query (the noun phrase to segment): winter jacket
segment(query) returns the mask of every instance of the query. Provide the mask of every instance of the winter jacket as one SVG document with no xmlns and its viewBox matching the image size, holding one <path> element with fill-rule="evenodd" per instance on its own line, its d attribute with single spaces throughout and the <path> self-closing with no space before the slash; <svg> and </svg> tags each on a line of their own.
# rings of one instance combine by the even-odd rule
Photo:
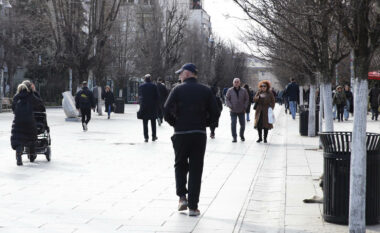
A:
<svg viewBox="0 0 380 233">
<path fill-rule="evenodd" d="M 244 88 L 241 88 L 241 87 L 237 90 L 233 87 L 232 87 L 227 91 L 226 98 L 226 105 L 231 109 L 229 110 L 233 113 L 245 113 L 247 106 L 248 108 L 249 102 L 249 96 L 247 92 Z"/>
<path fill-rule="evenodd" d="M 342 92 L 338 92 L 338 91 L 334 94 L 333 99 L 333 105 L 344 105 L 345 107 L 347 99 L 346 98 L 345 94 L 342 90 Z"/>
<path fill-rule="evenodd" d="M 106 92 L 105 90 L 102 94 L 102 99 L 105 100 L 105 111 L 108 112 L 109 105 L 110 107 L 111 105 L 111 111 L 113 111 L 113 105 L 115 102 L 113 93 L 110 91 Z"/>
<path fill-rule="evenodd" d="M 164 84 L 158 82 L 157 85 L 158 90 L 160 99 L 160 103 L 162 108 L 165 103 L 168 96 L 168 91 Z"/>
<path fill-rule="evenodd" d="M 93 94 L 88 88 L 89 87 L 83 87 L 82 90 L 78 91 L 75 98 L 76 106 L 77 109 L 86 109 L 95 108 L 95 100 Z"/>
<path fill-rule="evenodd" d="M 299 85 L 294 82 L 292 82 L 288 84 L 285 90 L 285 94 L 289 102 L 290 101 L 295 101 L 299 102 Z"/>
<path fill-rule="evenodd" d="M 14 150 L 16 150 L 18 146 L 30 146 L 36 141 L 37 137 L 37 131 L 36 122 L 33 113 L 33 109 L 35 105 L 40 107 L 41 100 L 37 98 L 34 94 L 27 91 L 23 90 L 14 97 L 14 103 L 12 107 L 14 115 L 14 119 L 12 125 L 11 136 L 10 141 L 11 139 L 11 145 Z"/>
<path fill-rule="evenodd" d="M 269 124 L 268 119 L 268 110 L 270 106 L 273 110 L 275 106 L 275 98 L 272 92 L 268 91 L 264 93 L 265 97 L 260 97 L 260 92 L 258 91 L 255 96 L 254 98 L 254 102 L 258 104 L 257 105 L 255 113 L 255 118 L 254 127 L 257 128 L 262 128 L 271 129 L 273 128 L 273 124 Z M 262 125 L 257 125 L 259 124 L 260 116 L 262 116 Z"/>
<path fill-rule="evenodd" d="M 369 98 L 370 104 L 372 108 L 377 108 L 379 106 L 378 99 L 380 95 L 380 89 L 375 87 L 373 88 L 371 88 L 369 94 Z"/>
<path fill-rule="evenodd" d="M 158 89 L 156 85 L 149 81 L 150 82 L 146 82 L 139 87 L 139 96 L 140 110 L 142 113 L 143 119 L 155 119 L 158 117 L 159 101 L 159 96 Z"/>
<path fill-rule="evenodd" d="M 346 98 L 349 103 L 349 109 L 350 107 L 349 112 L 352 113 L 353 113 L 353 93 L 350 91 L 344 91 L 345 93 Z"/>
<path fill-rule="evenodd" d="M 215 97 L 210 88 L 198 83 L 196 78 L 188 78 L 181 84 L 175 87 L 171 92 L 164 106 L 164 117 L 167 122 L 174 127 L 176 133 L 183 133 L 202 132 L 206 133 L 206 127 L 211 126 L 216 127 L 220 113 L 218 109 Z"/>
</svg>

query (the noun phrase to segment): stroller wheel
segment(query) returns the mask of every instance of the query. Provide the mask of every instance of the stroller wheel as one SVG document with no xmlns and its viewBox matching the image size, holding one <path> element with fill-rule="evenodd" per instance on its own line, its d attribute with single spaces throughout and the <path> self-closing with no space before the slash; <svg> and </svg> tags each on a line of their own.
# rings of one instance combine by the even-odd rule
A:
<svg viewBox="0 0 380 233">
<path fill-rule="evenodd" d="M 50 146 L 48 146 L 46 151 L 45 154 L 47 161 L 49 161 L 50 163 L 51 159 L 51 150 Z"/>
</svg>

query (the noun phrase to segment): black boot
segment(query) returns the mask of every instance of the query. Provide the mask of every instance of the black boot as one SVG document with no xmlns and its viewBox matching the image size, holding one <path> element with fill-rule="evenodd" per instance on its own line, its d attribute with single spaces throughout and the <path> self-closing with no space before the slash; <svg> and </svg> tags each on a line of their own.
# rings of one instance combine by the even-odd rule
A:
<svg viewBox="0 0 380 233">
<path fill-rule="evenodd" d="M 268 129 L 264 129 L 264 143 L 267 143 Z"/>
<path fill-rule="evenodd" d="M 22 161 L 22 157 L 23 147 L 18 147 L 16 151 L 16 156 L 17 166 L 21 166 L 23 165 Z"/>
<path fill-rule="evenodd" d="M 258 129 L 258 131 L 259 139 L 255 142 L 260 143 L 262 140 L 262 129 Z"/>
</svg>

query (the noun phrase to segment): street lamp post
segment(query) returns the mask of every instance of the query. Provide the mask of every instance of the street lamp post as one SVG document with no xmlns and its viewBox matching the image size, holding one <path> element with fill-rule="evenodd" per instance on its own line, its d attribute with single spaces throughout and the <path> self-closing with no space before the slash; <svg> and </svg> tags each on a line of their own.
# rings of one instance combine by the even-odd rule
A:
<svg viewBox="0 0 380 233">
<path fill-rule="evenodd" d="M 0 113 L 2 112 L 2 108 L 4 93 L 4 69 L 3 64 L 1 68 L 0 66 L 1 71 L 0 72 L 0 104 Z M 10 8 L 12 7 L 8 0 L 0 0 L 0 6 L 3 8 Z M 1 10 L 0 13 L 1 15 Z"/>
</svg>

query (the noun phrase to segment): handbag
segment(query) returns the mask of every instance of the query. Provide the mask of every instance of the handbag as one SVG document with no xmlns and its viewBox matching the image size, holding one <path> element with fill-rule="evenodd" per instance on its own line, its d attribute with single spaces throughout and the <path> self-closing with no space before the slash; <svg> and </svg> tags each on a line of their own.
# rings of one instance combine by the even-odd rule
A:
<svg viewBox="0 0 380 233">
<path fill-rule="evenodd" d="M 257 102 L 255 102 L 253 108 L 255 111 L 257 108 L 257 104 L 258 106 Z"/>
<path fill-rule="evenodd" d="M 274 124 L 275 122 L 275 117 L 273 111 L 273 110 L 270 106 L 268 109 L 268 123 L 270 124 Z"/>
<path fill-rule="evenodd" d="M 143 114 L 141 110 L 141 109 L 137 111 L 137 119 L 141 119 L 139 120 L 143 119 Z"/>
</svg>

